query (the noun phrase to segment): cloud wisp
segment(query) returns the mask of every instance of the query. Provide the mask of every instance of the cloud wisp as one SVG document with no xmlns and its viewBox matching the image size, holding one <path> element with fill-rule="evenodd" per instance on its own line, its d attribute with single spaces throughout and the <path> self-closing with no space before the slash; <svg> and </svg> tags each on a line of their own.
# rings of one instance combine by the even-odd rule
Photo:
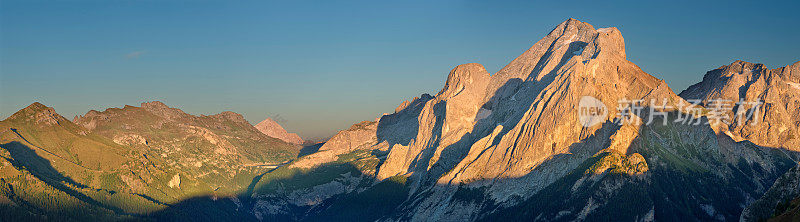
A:
<svg viewBox="0 0 800 222">
<path fill-rule="evenodd" d="M 146 53 L 148 51 L 136 51 L 126 54 L 125 57 L 127 59 L 137 59 Z"/>
</svg>

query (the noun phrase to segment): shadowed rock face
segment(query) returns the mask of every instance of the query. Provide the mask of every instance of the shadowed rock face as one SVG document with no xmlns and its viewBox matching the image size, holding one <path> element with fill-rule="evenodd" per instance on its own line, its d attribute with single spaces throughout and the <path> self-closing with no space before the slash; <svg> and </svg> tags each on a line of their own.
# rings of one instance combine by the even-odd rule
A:
<svg viewBox="0 0 800 222">
<path fill-rule="evenodd" d="M 276 122 L 270 118 L 268 118 L 255 125 L 256 129 L 268 136 L 280 139 L 286 142 L 294 144 L 301 144 L 304 142 L 299 135 L 293 133 L 289 133 L 281 126 Z"/>
<path fill-rule="evenodd" d="M 772 187 L 760 198 L 746 208 L 743 212 L 741 217 L 742 221 L 760 221 L 789 212 L 788 214 L 798 214 L 798 208 L 792 209 L 787 206 L 790 202 L 799 198 L 800 198 L 800 166 L 796 166 L 788 171 L 774 183 Z M 783 210 L 783 212 L 779 212 L 779 210 Z M 782 207 L 778 205 L 785 205 Z M 789 211 L 796 211 L 793 213 Z"/>
</svg>

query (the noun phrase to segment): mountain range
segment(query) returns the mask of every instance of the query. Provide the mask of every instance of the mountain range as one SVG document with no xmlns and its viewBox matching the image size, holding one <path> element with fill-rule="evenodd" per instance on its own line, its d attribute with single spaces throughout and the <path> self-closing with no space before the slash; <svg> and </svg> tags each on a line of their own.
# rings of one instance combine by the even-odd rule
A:
<svg viewBox="0 0 800 222">
<path fill-rule="evenodd" d="M 442 89 L 434 95 L 424 94 L 401 103 L 393 112 L 373 121 L 358 122 L 322 143 L 302 147 L 303 141 L 270 118 L 253 126 L 235 112 L 195 116 L 159 102 L 89 112 L 70 121 L 51 108 L 36 102 L 0 122 L 0 195 L 0 209 L 3 220 L 82 220 L 297 221 L 639 221 L 791 221 L 800 219 L 800 198 L 798 170 L 800 150 L 800 62 L 776 69 L 739 60 L 706 73 L 702 81 L 677 94 L 662 80 L 647 73 L 627 59 L 623 35 L 616 27 L 596 29 L 590 24 L 569 18 L 499 71 L 491 75 L 482 65 L 473 63 L 455 66 L 450 72 Z"/>
</svg>

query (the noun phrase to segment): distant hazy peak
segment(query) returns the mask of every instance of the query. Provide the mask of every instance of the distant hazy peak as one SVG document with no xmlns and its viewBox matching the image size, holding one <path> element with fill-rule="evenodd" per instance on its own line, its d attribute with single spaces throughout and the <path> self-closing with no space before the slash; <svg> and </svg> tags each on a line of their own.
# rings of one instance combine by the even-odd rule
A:
<svg viewBox="0 0 800 222">
<path fill-rule="evenodd" d="M 302 144 L 303 142 L 302 138 L 298 135 L 294 133 L 289 133 L 281 126 L 276 122 L 270 118 L 267 118 L 254 126 L 256 129 L 268 136 L 282 140 L 289 143 L 296 144 Z"/>
</svg>

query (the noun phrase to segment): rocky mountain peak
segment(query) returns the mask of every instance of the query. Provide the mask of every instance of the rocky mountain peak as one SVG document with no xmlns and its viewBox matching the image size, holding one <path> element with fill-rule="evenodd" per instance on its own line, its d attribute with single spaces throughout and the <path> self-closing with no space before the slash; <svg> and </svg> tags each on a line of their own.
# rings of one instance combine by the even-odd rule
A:
<svg viewBox="0 0 800 222">
<path fill-rule="evenodd" d="M 573 59 L 577 62 L 587 66 L 592 60 L 614 60 L 625 61 L 626 57 L 624 40 L 619 30 L 615 28 L 606 28 L 596 29 L 590 24 L 573 19 L 568 19 L 557 26 L 546 36 L 540 40 L 502 69 L 492 76 L 493 80 L 489 87 L 490 91 L 499 89 L 510 80 L 515 79 L 526 81 L 541 81 L 548 76 L 552 76 L 558 72 L 560 68 Z"/>
<path fill-rule="evenodd" d="M 175 108 L 170 108 L 165 104 L 159 101 L 153 101 L 141 103 L 141 107 L 146 110 L 156 115 L 163 117 L 167 119 L 172 120 L 179 118 L 188 116 L 189 115 L 179 109 Z"/>
<path fill-rule="evenodd" d="M 162 102 L 158 101 L 152 101 L 150 102 L 145 102 L 141 103 L 141 107 L 143 108 L 150 109 L 158 109 L 169 108 L 167 105 Z"/>
<path fill-rule="evenodd" d="M 798 132 L 800 132 L 800 122 L 794 120 L 800 118 L 800 112 L 797 108 L 800 104 L 800 83 L 797 82 L 800 74 L 800 62 L 784 67 L 773 69 L 768 68 L 763 64 L 759 64 L 738 60 L 707 72 L 704 76 L 702 81 L 689 87 L 679 94 L 686 100 L 699 100 L 702 104 L 712 107 L 718 104 L 727 102 L 734 106 L 741 102 L 745 104 L 736 108 L 743 108 L 742 113 L 746 109 L 747 113 L 758 114 L 749 118 L 745 115 L 739 114 L 739 110 L 731 109 L 725 109 L 725 116 L 731 119 L 721 128 L 716 128 L 716 130 L 729 136 L 735 141 L 748 140 L 760 146 L 779 147 L 797 150 L 800 143 Z"/>
<path fill-rule="evenodd" d="M 778 69 L 777 72 L 781 73 L 781 75 L 784 80 L 784 81 L 796 83 L 800 83 L 800 61 L 798 61 L 791 65 L 784 67 Z"/>
<path fill-rule="evenodd" d="M 419 97 L 415 97 L 409 101 L 410 100 L 406 100 L 404 101 L 399 105 L 395 109 L 395 113 L 398 113 L 402 111 L 412 105 L 421 101 L 425 101 L 429 100 L 433 98 L 430 94 L 424 93 Z"/>
<path fill-rule="evenodd" d="M 401 104 L 396 107 L 394 112 L 397 113 L 401 111 L 410 105 L 410 101 L 408 100 L 406 100 L 401 103 Z M 416 97 L 413 99 L 417 99 Z"/>
<path fill-rule="evenodd" d="M 46 106 L 38 102 L 35 102 L 31 104 L 23 109 L 24 110 L 38 111 L 40 110 L 53 109 L 51 108 Z"/>
<path fill-rule="evenodd" d="M 574 43 L 578 45 L 591 46 L 592 51 L 588 51 L 590 56 L 594 56 L 601 51 L 599 48 L 604 49 L 604 53 L 619 55 L 625 58 L 625 45 L 621 33 L 616 27 L 612 27 L 596 29 L 590 24 L 571 18 L 555 27 L 543 40 L 549 40 L 545 43 L 551 43 L 548 50 L 556 49 L 562 47 L 559 45 L 568 45 Z M 584 54 L 582 53 L 576 55 Z M 584 55 L 583 57 L 588 57 Z"/>
<path fill-rule="evenodd" d="M 72 121 L 76 123 L 80 122 L 78 121 L 85 117 L 89 118 L 94 117 L 101 115 L 101 112 L 96 110 L 91 110 L 86 113 L 87 114 L 81 115 L 76 115 L 74 116 Z"/>
<path fill-rule="evenodd" d="M 477 64 L 465 64 L 452 69 L 443 90 L 418 110 L 410 108 L 410 113 L 400 113 L 380 119 L 379 138 L 398 133 L 404 124 L 414 136 L 398 140 L 378 173 L 379 179 L 399 175 L 410 175 L 416 177 L 414 181 L 442 184 L 481 180 L 490 182 L 496 178 L 519 178 L 530 174 L 534 168 L 554 179 L 564 173 L 563 169 L 536 168 L 541 164 L 563 153 L 571 156 L 562 162 L 570 167 L 603 149 L 616 149 L 627 154 L 627 147 L 612 144 L 631 144 L 639 128 L 631 127 L 620 130 L 610 126 L 615 114 L 604 117 L 606 123 L 587 127 L 580 127 L 577 107 L 582 97 L 591 96 L 604 103 L 606 107 L 616 107 L 619 99 L 656 99 L 681 100 L 662 81 L 644 72 L 626 58 L 623 38 L 616 28 L 595 29 L 592 25 L 571 18 L 556 27 L 546 36 L 494 75 L 487 76 L 483 67 Z M 539 178 L 529 181 L 545 184 L 553 181 Z M 511 195 L 498 185 L 496 189 L 502 196 Z M 602 140 L 592 135 L 607 134 Z M 412 140 L 406 145 L 403 141 Z M 608 138 L 615 132 L 614 138 Z"/>
<path fill-rule="evenodd" d="M 591 24 L 579 21 L 579 20 L 572 18 L 568 18 L 568 19 L 557 25 L 548 35 L 549 36 L 559 36 L 566 32 L 570 30 L 595 30 L 595 29 Z"/>
<path fill-rule="evenodd" d="M 56 125 L 68 120 L 62 116 L 57 113 L 52 107 L 48 107 L 38 102 L 35 102 L 30 105 L 26 107 L 11 115 L 7 120 L 14 120 L 31 121 L 37 124 Z"/>
<path fill-rule="evenodd" d="M 275 121 L 269 117 L 254 126 L 262 133 L 268 136 L 282 140 L 289 143 L 296 144 L 301 144 L 304 142 L 300 136 L 295 133 L 291 133 L 287 132 L 284 128 Z"/>
<path fill-rule="evenodd" d="M 738 60 L 737 60 L 730 64 L 720 67 L 721 71 L 719 77 L 729 77 L 733 75 L 746 75 L 751 77 L 755 77 L 752 75 L 757 75 L 761 73 L 760 71 L 768 68 L 764 64 L 760 64 L 754 63 Z"/>
<path fill-rule="evenodd" d="M 709 77 L 713 79 L 725 78 L 729 78 L 733 76 L 738 75 L 751 79 L 758 79 L 762 74 L 766 78 L 774 78 L 777 80 L 793 83 L 800 82 L 800 61 L 799 61 L 787 66 L 774 69 L 769 69 L 766 65 L 758 63 L 753 63 L 740 60 L 736 60 L 730 64 L 719 67 L 715 70 L 709 71 L 705 77 Z"/>
<path fill-rule="evenodd" d="M 468 64 L 463 64 L 456 67 L 452 70 L 448 76 L 446 83 L 442 90 L 436 95 L 439 96 L 451 97 L 457 95 L 465 90 L 480 90 L 482 94 L 483 88 L 488 82 L 490 75 L 482 65 L 475 63 L 470 63 Z"/>
<path fill-rule="evenodd" d="M 225 111 L 218 114 L 213 115 L 209 116 L 215 118 L 220 118 L 232 121 L 237 123 L 244 124 L 249 124 L 241 114 L 230 111 Z"/>
</svg>

